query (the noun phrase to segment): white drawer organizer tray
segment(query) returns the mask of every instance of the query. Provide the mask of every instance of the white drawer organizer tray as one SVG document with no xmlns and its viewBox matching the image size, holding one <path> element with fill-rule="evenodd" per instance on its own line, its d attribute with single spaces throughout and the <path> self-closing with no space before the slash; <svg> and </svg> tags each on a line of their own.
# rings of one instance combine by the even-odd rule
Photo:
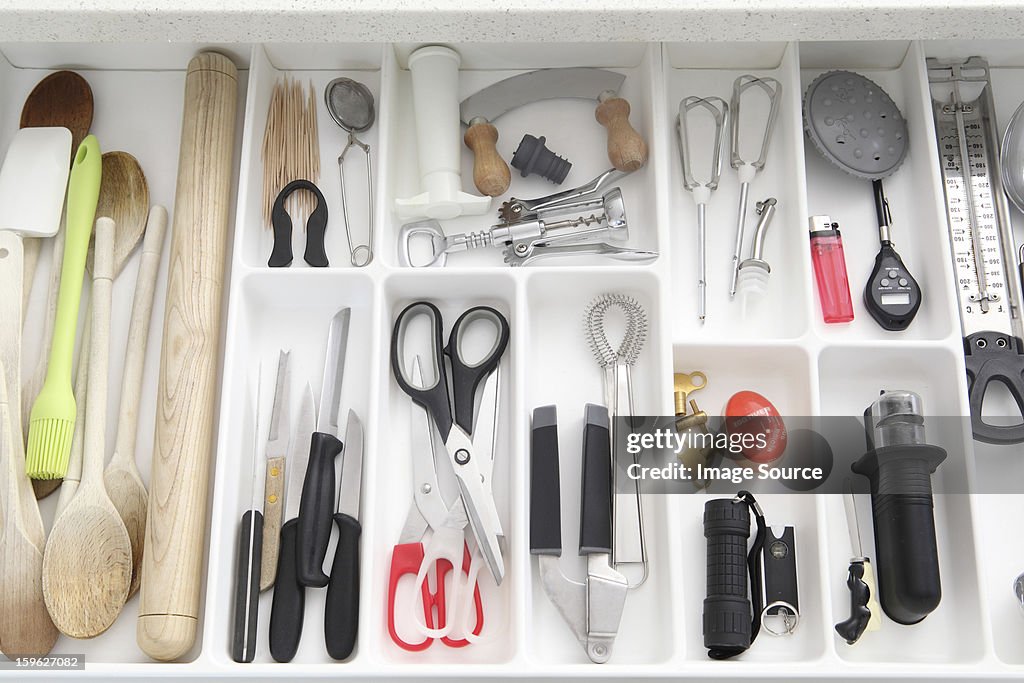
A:
<svg viewBox="0 0 1024 683">
<path fill-rule="evenodd" d="M 195 647 L 182 663 L 152 663 L 135 647 L 135 600 L 110 631 L 90 642 L 60 638 L 54 653 L 86 653 L 88 676 L 573 677 L 1013 677 L 1024 676 L 1024 618 L 1014 604 L 1010 582 L 1024 566 L 1024 546 L 1003 530 L 1024 513 L 1024 496 L 938 496 L 935 502 L 944 599 L 938 609 L 916 627 L 889 622 L 851 649 L 836 637 L 831 626 L 848 615 L 847 566 L 850 550 L 840 498 L 772 495 L 762 501 L 771 521 L 797 526 L 802 618 L 795 636 L 778 640 L 766 636 L 733 662 L 709 661 L 702 643 L 701 610 L 706 581 L 701 496 L 660 496 L 644 501 L 652 578 L 629 596 L 610 664 L 592 665 L 543 592 L 528 547 L 529 413 L 535 406 L 557 403 L 561 422 L 563 570 L 580 578 L 583 562 L 575 557 L 583 405 L 601 400 L 601 379 L 582 333 L 582 310 L 597 293 L 619 290 L 640 300 L 651 316 L 651 336 L 633 375 L 638 414 L 671 414 L 673 371 L 705 371 L 710 385 L 698 395 L 703 409 L 718 414 L 730 394 L 746 388 L 768 396 L 783 415 L 858 415 L 882 387 L 916 390 L 931 415 L 968 415 L 965 373 L 924 58 L 982 55 L 990 60 L 998 120 L 1003 126 L 1024 95 L 1024 42 L 847 43 L 453 45 L 462 56 L 461 96 L 526 69 L 561 66 L 600 66 L 627 74 L 622 94 L 632 105 L 631 122 L 651 145 L 647 167 L 620 181 L 632 230 L 631 246 L 661 251 L 653 264 L 549 261 L 538 267 L 507 269 L 497 248 L 454 255 L 445 269 L 407 269 L 398 265 L 393 198 L 414 195 L 418 181 L 408 56 L 415 45 L 279 45 L 225 48 L 248 71 L 240 139 L 240 163 L 214 485 L 210 508 L 203 625 Z M 411 496 L 409 401 L 391 377 L 387 351 L 394 317 L 404 304 L 430 298 L 449 316 L 471 304 L 492 304 L 509 318 L 513 334 L 504 364 L 494 488 L 508 542 L 506 582 L 499 588 L 482 579 L 487 639 L 463 650 L 435 645 L 422 654 L 400 651 L 388 638 L 385 613 L 389 559 Z M 230 661 L 229 644 L 237 526 L 247 500 L 252 458 L 249 384 L 263 361 L 266 398 L 278 349 L 291 349 L 294 390 L 308 378 L 318 394 L 328 322 L 341 305 L 353 308 L 342 408 L 354 408 L 366 422 L 366 450 L 362 511 L 362 604 L 358 650 L 345 664 L 328 660 L 322 641 L 323 591 L 308 592 L 304 639 L 292 664 L 274 664 L 266 647 L 271 595 L 262 596 L 257 661 L 246 666 Z M 674 129 L 678 100 L 690 94 L 729 97 L 734 79 L 744 73 L 773 76 L 782 83 L 782 102 L 766 169 L 753 181 L 751 202 L 773 195 L 779 206 L 764 249 L 773 271 L 761 319 L 745 323 L 725 292 L 738 192 L 736 174 L 726 164 L 708 212 L 709 314 L 705 327 L 696 325 L 695 216 L 693 198 L 683 189 Z M 909 121 L 910 151 L 903 168 L 887 182 L 899 251 L 926 293 L 918 318 L 905 333 L 885 333 L 870 319 L 858 296 L 878 245 L 868 187 L 831 168 L 805 143 L 801 119 L 802 90 L 818 73 L 833 68 L 857 70 L 884 87 Z M 153 200 L 172 208 L 184 69 L 196 46 L 10 45 L 0 63 L 0 147 L 12 138 L 23 98 L 49 68 L 68 67 L 81 71 L 96 92 L 95 131 L 104 150 L 123 149 L 137 156 L 148 176 Z M 260 226 L 261 144 L 272 85 L 286 74 L 315 85 L 319 110 L 322 188 L 333 216 L 325 240 L 332 267 L 313 270 L 299 259 L 288 269 L 266 268 L 273 236 Z M 377 99 L 377 124 L 361 137 L 373 147 L 375 168 L 376 260 L 364 270 L 349 267 L 335 160 L 346 135 L 331 120 L 321 99 L 325 83 L 342 74 L 366 83 Z M 574 163 L 565 187 L 585 182 L 607 167 L 603 133 L 589 102 L 558 100 L 521 107 L 500 119 L 498 150 L 507 160 L 524 132 L 547 136 L 550 147 Z M 857 318 L 848 326 L 825 326 L 820 319 L 809 256 L 807 216 L 827 212 L 841 222 Z M 938 470 L 940 478 L 965 465 L 972 477 L 1024 477 L 1020 448 L 973 449 L 965 463 Z M 160 329 L 156 322 L 149 350 L 138 447 L 143 478 L 148 482 Z M 112 378 L 119 378 L 135 264 L 133 260 L 115 285 Z M 552 192 L 546 181 L 514 175 L 511 192 L 525 198 Z M 38 330 L 48 256 L 44 250 L 27 333 Z M 352 173 L 351 210 L 356 230 L 364 226 L 363 191 Z M 491 214 L 446 222 L 447 233 L 490 225 Z M 872 548 L 866 504 L 861 511 L 866 547 Z M 470 154 L 463 151 L 463 185 L 470 187 Z M 25 370 L 35 362 L 33 345 L 26 341 Z M 162 320 L 163 276 L 154 314 Z M 111 418 L 119 396 L 110 395 Z"/>
</svg>

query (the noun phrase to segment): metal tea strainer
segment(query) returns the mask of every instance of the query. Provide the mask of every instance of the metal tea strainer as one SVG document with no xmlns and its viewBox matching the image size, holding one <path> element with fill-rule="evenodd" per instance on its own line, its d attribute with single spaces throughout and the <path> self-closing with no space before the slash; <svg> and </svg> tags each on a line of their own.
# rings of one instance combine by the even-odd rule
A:
<svg viewBox="0 0 1024 683">
<path fill-rule="evenodd" d="M 374 230 L 372 169 L 370 151 L 370 146 L 357 138 L 356 134 L 368 130 L 375 121 L 375 109 L 373 95 L 365 85 L 352 79 L 341 77 L 330 81 L 325 90 L 325 102 L 329 113 L 336 123 L 349 134 L 347 143 L 338 158 L 338 162 L 342 200 L 342 212 L 346 234 L 350 250 L 350 260 L 353 266 L 360 267 L 368 265 L 373 259 L 372 243 Z M 354 146 L 360 148 L 365 153 L 368 195 L 367 208 L 369 219 L 367 240 L 365 244 L 357 244 L 353 238 L 348 211 L 344 165 L 344 160 L 347 153 Z"/>
</svg>

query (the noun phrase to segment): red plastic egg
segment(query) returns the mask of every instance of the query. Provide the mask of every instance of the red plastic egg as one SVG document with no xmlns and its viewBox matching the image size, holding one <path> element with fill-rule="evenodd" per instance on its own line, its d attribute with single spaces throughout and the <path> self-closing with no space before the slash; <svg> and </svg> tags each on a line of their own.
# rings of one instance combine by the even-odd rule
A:
<svg viewBox="0 0 1024 683">
<path fill-rule="evenodd" d="M 730 437 L 730 446 L 755 463 L 770 463 L 781 457 L 786 450 L 788 435 L 784 421 L 775 407 L 767 398 L 753 391 L 742 391 L 733 395 L 727 403 L 725 411 L 725 428 Z"/>
</svg>

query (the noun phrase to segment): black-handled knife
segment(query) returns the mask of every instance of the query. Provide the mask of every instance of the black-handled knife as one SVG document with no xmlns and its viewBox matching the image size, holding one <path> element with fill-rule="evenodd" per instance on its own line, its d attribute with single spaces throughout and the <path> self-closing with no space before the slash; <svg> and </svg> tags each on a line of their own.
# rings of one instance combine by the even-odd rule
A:
<svg viewBox="0 0 1024 683">
<path fill-rule="evenodd" d="M 850 561 L 846 583 L 851 595 L 851 606 L 850 617 L 834 625 L 835 630 L 848 644 L 852 645 L 857 642 L 866 629 L 877 630 L 880 624 L 880 607 L 877 599 L 874 576 L 870 560 L 863 552 L 856 509 L 856 500 L 850 483 L 847 479 L 844 483 L 844 504 L 853 556 Z"/>
<path fill-rule="evenodd" d="M 297 566 L 298 513 L 309 443 L 315 422 L 315 406 L 312 390 L 307 383 L 301 399 L 299 416 L 294 429 L 294 440 L 289 452 L 289 472 L 285 497 L 285 521 L 281 528 L 277 568 L 277 575 L 275 581 L 269 632 L 271 656 L 278 662 L 288 662 L 294 657 L 300 641 L 304 619 L 304 609 L 305 587 L 298 581 Z"/>
<path fill-rule="evenodd" d="M 236 569 L 231 651 L 233 661 L 241 663 L 251 663 L 255 658 L 263 539 L 263 516 L 261 510 L 262 491 L 259 486 L 259 479 L 261 459 L 258 452 L 259 436 L 258 416 L 259 412 L 261 368 L 258 372 L 256 396 L 253 412 L 254 429 L 251 501 L 250 507 L 242 514 L 239 531 L 236 558 Z"/>
<path fill-rule="evenodd" d="M 299 582 L 306 587 L 325 587 L 330 580 L 323 568 L 331 533 L 335 498 L 335 477 L 334 460 L 343 450 L 342 442 L 337 437 L 342 384 L 350 319 L 350 308 L 342 308 L 332 319 L 329 333 L 319 411 L 315 431 L 312 435 L 307 466 L 298 510 L 297 571 Z"/>
<path fill-rule="evenodd" d="M 363 452 L 363 434 L 362 425 L 357 415 L 350 409 L 345 434 L 346 447 L 341 476 L 338 510 L 334 515 L 334 521 L 340 532 L 327 590 L 325 618 L 325 641 L 328 654 L 336 660 L 345 660 L 352 654 L 357 640 L 360 596 L 360 555 L 359 551 L 361 530 L 359 514 Z"/>
</svg>

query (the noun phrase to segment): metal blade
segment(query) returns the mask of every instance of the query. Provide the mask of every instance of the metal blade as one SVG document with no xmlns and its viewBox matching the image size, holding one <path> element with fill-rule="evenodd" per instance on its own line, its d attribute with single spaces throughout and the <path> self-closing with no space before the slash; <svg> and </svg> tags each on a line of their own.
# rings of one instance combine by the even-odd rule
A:
<svg viewBox="0 0 1024 683">
<path fill-rule="evenodd" d="M 491 491 L 484 485 L 471 440 L 458 425 L 454 425 L 445 444 L 453 470 L 459 483 L 460 491 L 474 536 L 482 554 L 496 583 L 500 585 L 504 575 L 504 566 L 499 539 L 502 532 L 499 517 Z"/>
<path fill-rule="evenodd" d="M 290 368 L 289 363 L 290 353 L 282 350 L 279 355 L 277 374 L 270 428 L 266 448 L 266 458 L 284 457 L 288 449 L 290 430 Z"/>
<path fill-rule="evenodd" d="M 261 389 L 261 384 L 262 362 L 258 366 L 255 399 L 253 411 L 253 428 L 252 459 L 253 462 L 252 471 L 251 495 L 252 499 L 250 510 L 260 510 L 261 506 L 259 502 L 263 498 L 263 493 L 258 484 L 259 480 L 260 465 L 259 450 L 260 439 L 259 432 L 259 420 Z"/>
<path fill-rule="evenodd" d="M 843 498 L 848 528 L 853 556 L 857 558 L 864 557 L 863 552 L 856 507 L 855 496 L 849 481 L 845 481 Z"/>
<path fill-rule="evenodd" d="M 298 515 L 302 489 L 308 461 L 311 438 L 315 428 L 316 412 L 314 395 L 311 386 L 307 383 L 302 393 L 299 415 L 295 425 L 294 434 L 287 459 L 288 479 L 285 500 L 285 512 L 284 521 L 295 519 Z"/>
<path fill-rule="evenodd" d="M 317 421 L 317 431 L 328 434 L 337 435 L 339 431 L 340 398 L 345 361 L 351 310 L 347 307 L 342 309 L 332 318 L 328 340 L 320 401 L 320 411 Z"/>
<path fill-rule="evenodd" d="M 363 432 L 362 424 L 356 413 L 350 409 L 348 415 L 344 443 L 344 451 L 338 505 L 338 513 L 347 514 L 355 520 L 359 519 L 362 462 L 364 453 Z"/>
<path fill-rule="evenodd" d="M 574 67 L 535 70 L 508 78 L 485 88 L 463 101 L 460 108 L 461 121 L 467 125 L 473 119 L 479 117 L 492 121 L 508 111 L 528 103 L 549 99 L 574 98 L 592 99 L 596 102 L 600 94 L 605 91 L 618 91 L 625 79 L 624 74 L 596 68 Z"/>
<path fill-rule="evenodd" d="M 440 528 L 449 512 L 441 493 L 437 478 L 434 430 L 429 414 L 420 404 L 412 401 L 410 417 L 411 450 L 413 461 L 414 491 L 414 504 L 420 516 L 432 528 Z M 422 386 L 423 378 L 420 357 L 416 356 L 413 360 L 411 375 L 413 382 L 418 386 Z M 419 540 L 423 532 L 415 535 L 416 527 L 411 525 L 409 535 L 416 536 L 410 540 Z M 416 523 L 410 510 L 409 519 Z"/>
<path fill-rule="evenodd" d="M 484 381 L 479 407 L 473 429 L 473 439 L 474 449 L 479 458 L 478 463 L 482 475 L 489 489 L 497 434 L 498 393 L 500 386 L 500 367 L 493 370 Z"/>
</svg>

